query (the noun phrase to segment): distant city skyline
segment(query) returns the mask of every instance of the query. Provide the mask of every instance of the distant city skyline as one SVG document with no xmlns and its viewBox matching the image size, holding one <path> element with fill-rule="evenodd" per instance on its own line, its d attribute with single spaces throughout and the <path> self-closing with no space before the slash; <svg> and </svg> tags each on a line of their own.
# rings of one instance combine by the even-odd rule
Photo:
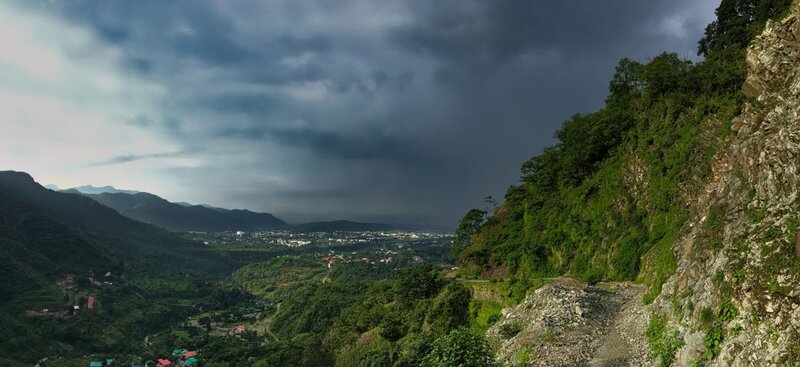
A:
<svg viewBox="0 0 800 367">
<path fill-rule="evenodd" d="M 62 188 L 91 185 L 149 192 L 172 201 L 269 212 L 292 222 L 340 219 L 453 226 L 468 208 L 481 207 L 487 194 L 500 199 L 508 186 L 517 182 L 520 164 L 553 142 L 552 134 L 569 116 L 601 108 L 616 62 L 624 56 L 645 62 L 665 50 L 695 60 L 697 43 L 719 2 L 714 0 L 517 1 L 235 1 L 15 1 L 0 3 L 0 168 L 28 172 L 41 184 L 54 184 Z"/>
</svg>

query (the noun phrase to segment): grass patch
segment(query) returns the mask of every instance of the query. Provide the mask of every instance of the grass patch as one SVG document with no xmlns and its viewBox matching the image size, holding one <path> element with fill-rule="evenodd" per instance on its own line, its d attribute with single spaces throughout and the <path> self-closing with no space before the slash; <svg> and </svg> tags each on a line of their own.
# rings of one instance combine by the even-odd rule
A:
<svg viewBox="0 0 800 367">
<path fill-rule="evenodd" d="M 657 366 L 666 367 L 671 365 L 677 350 L 683 346 L 683 341 L 679 339 L 677 331 L 668 329 L 666 319 L 660 314 L 656 313 L 651 316 L 650 321 L 646 330 L 645 334 L 651 347 L 651 358 L 656 361 Z"/>
<path fill-rule="evenodd" d="M 470 304 L 470 326 L 477 331 L 484 332 L 495 323 L 501 319 L 501 311 L 504 305 L 493 301 L 487 301 L 473 300 Z"/>
<path fill-rule="evenodd" d="M 646 253 L 642 259 L 642 270 L 637 281 L 645 285 L 647 290 L 643 297 L 644 304 L 650 304 L 661 292 L 662 284 L 677 271 L 677 262 L 672 250 L 672 246 L 675 240 L 674 236 L 667 236 L 661 240 Z"/>
</svg>

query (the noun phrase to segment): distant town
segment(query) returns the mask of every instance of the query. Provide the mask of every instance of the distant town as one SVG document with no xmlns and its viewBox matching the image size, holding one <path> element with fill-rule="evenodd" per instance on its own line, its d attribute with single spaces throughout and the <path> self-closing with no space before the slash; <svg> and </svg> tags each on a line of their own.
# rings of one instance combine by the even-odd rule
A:
<svg viewBox="0 0 800 367">
<path fill-rule="evenodd" d="M 286 230 L 271 230 L 254 232 L 236 231 L 230 231 L 213 233 L 195 234 L 201 236 L 201 240 L 207 245 L 242 245 L 267 247 L 272 246 L 298 247 L 310 245 L 325 247 L 362 244 L 373 245 L 387 244 L 402 245 L 409 245 L 428 243 L 445 239 L 450 235 L 443 233 L 408 231 L 376 231 L 354 232 L 345 231 L 333 232 L 298 232 Z"/>
</svg>

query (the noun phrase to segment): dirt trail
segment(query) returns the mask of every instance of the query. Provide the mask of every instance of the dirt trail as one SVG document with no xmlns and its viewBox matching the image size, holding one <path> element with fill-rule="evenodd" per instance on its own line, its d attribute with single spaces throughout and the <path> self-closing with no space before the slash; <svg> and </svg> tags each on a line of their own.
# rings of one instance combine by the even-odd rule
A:
<svg viewBox="0 0 800 367">
<path fill-rule="evenodd" d="M 651 365 L 646 355 L 650 349 L 643 334 L 648 321 L 648 313 L 642 302 L 644 288 L 630 283 L 606 283 L 588 287 L 573 280 L 561 279 L 535 290 L 520 304 L 503 312 L 505 317 L 489 329 L 487 336 L 492 344 L 499 352 L 499 359 L 504 365 L 532 367 L 638 367 Z M 508 330 L 520 330 L 512 335 Z"/>
<path fill-rule="evenodd" d="M 269 317 L 264 319 L 262 323 L 264 332 L 268 334 L 276 341 L 280 341 L 280 339 L 271 331 L 270 327 L 273 320 L 280 310 L 280 308 L 281 304 L 279 302 L 276 306 L 276 311 Z"/>
<path fill-rule="evenodd" d="M 620 305 L 605 335 L 601 340 L 592 359 L 587 366 L 592 367 L 613 367 L 644 366 L 648 364 L 647 357 L 648 345 L 643 333 L 648 323 L 648 315 L 642 301 L 642 297 L 645 291 L 644 286 L 632 285 L 615 293 L 620 301 Z"/>
</svg>

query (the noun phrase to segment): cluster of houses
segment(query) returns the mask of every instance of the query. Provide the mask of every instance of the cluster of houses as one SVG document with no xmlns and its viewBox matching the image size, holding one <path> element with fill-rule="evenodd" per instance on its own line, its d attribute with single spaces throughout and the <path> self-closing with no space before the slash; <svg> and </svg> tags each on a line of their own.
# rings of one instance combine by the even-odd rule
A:
<svg viewBox="0 0 800 367">
<path fill-rule="evenodd" d="M 144 365 L 138 367 L 148 367 L 152 366 L 163 367 L 175 367 L 198 366 L 199 362 L 198 358 L 198 353 L 195 351 L 191 351 L 181 348 L 177 348 L 172 351 L 172 359 L 162 358 L 157 359 L 156 364 L 147 364 L 152 361 L 146 361 Z"/>
<path fill-rule="evenodd" d="M 334 264 L 339 263 L 345 264 L 358 262 L 375 265 L 375 261 L 370 258 L 366 257 L 357 258 L 353 257 L 351 258 L 347 258 L 342 254 L 337 255 L 332 253 L 328 254 L 316 254 L 323 262 L 327 263 L 328 268 L 331 268 Z M 352 255 L 356 255 L 355 251 Z M 382 260 L 381 262 L 386 262 Z"/>
<path fill-rule="evenodd" d="M 172 351 L 172 356 L 169 358 L 158 358 L 155 360 L 149 360 L 139 363 L 132 364 L 132 367 L 194 367 L 199 366 L 198 354 L 196 351 L 192 351 L 182 348 L 177 348 Z M 89 362 L 89 367 L 110 367 L 114 365 L 114 359 L 106 359 L 108 360 L 96 361 Z"/>
<path fill-rule="evenodd" d="M 76 315 L 82 307 L 90 311 L 94 309 L 95 299 L 92 295 L 87 297 L 81 297 L 75 304 L 64 309 L 53 309 L 45 307 L 37 307 L 26 311 L 27 317 L 57 317 L 64 318 Z M 74 292 L 78 290 L 78 284 L 76 281 L 76 275 L 72 274 L 67 274 L 62 278 L 56 280 L 55 284 L 65 290 Z M 94 272 L 90 271 L 87 278 L 89 285 L 98 286 L 106 286 L 113 285 L 113 277 L 110 271 L 100 278 L 96 277 Z M 121 279 L 126 280 L 122 274 Z"/>
<path fill-rule="evenodd" d="M 352 252 L 350 258 L 344 256 L 344 254 L 336 254 L 332 251 L 328 254 L 321 254 L 317 253 L 316 256 L 326 263 L 329 269 L 335 264 L 340 263 L 344 264 L 351 263 L 357 263 L 357 262 L 374 265 L 377 262 L 368 257 L 356 258 L 356 252 Z M 394 260 L 392 256 L 388 256 L 378 260 L 379 263 L 388 264 Z M 393 255 L 398 253 L 395 251 L 383 249 L 384 255 Z M 422 257 L 416 255 L 412 258 L 414 262 L 420 262 L 424 260 Z"/>
<path fill-rule="evenodd" d="M 113 365 L 114 363 L 114 359 L 105 359 L 107 360 L 97 361 L 93 361 L 89 363 L 89 367 L 109 367 Z"/>
</svg>

